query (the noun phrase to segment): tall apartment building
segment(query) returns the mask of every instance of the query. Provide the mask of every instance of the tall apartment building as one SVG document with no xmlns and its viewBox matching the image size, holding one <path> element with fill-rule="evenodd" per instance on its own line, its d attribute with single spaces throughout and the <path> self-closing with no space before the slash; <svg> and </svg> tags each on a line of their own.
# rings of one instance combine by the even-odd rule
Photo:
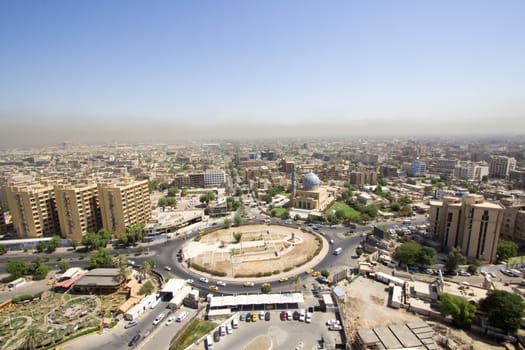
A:
<svg viewBox="0 0 525 350">
<path fill-rule="evenodd" d="M 204 187 L 208 188 L 213 187 L 223 187 L 225 183 L 225 172 L 221 170 L 213 170 L 209 169 L 211 170 L 206 170 L 204 173 Z"/>
<path fill-rule="evenodd" d="M 98 185 L 94 184 L 64 185 L 59 185 L 55 186 L 55 192 L 56 202 L 62 237 L 75 240 L 80 241 L 85 233 L 90 232 L 95 232 L 102 228 L 102 224 L 98 193 Z"/>
<path fill-rule="evenodd" d="M 501 237 L 505 239 L 511 240 L 517 243 L 521 248 L 525 248 L 525 206 L 519 206 L 517 207 L 509 207 L 505 209 L 503 216 L 503 221 L 501 229 Z"/>
<path fill-rule="evenodd" d="M 376 172 L 372 171 L 360 171 L 358 172 L 354 171 L 350 173 L 349 182 L 353 185 L 359 186 L 372 185 L 376 185 L 377 183 L 378 175 Z"/>
<path fill-rule="evenodd" d="M 422 162 L 418 162 L 416 161 L 411 163 L 410 172 L 411 175 L 417 177 L 424 177 L 426 173 L 426 163 Z"/>
<path fill-rule="evenodd" d="M 151 206 L 148 189 L 148 180 L 141 181 L 123 180 L 123 181 L 105 184 L 98 184 L 98 192 L 101 211 L 102 223 L 103 227 L 111 233 L 118 236 L 125 233 L 127 227 L 139 223 L 147 223 L 151 217 Z"/>
<path fill-rule="evenodd" d="M 487 165 L 483 165 L 471 163 L 464 165 L 459 165 L 455 167 L 454 172 L 454 176 L 463 179 L 470 181 L 481 181 L 484 176 L 488 176 L 489 172 L 489 168 Z"/>
<path fill-rule="evenodd" d="M 193 174 L 189 174 L 190 184 L 191 187 L 200 188 L 205 188 L 204 175 L 203 173 L 195 173 Z"/>
<path fill-rule="evenodd" d="M 34 183 L 22 183 L 18 184 L 8 184 L 6 187 L 6 193 L 8 205 L 10 210 L 14 228 L 18 238 L 34 238 L 57 235 L 60 234 L 60 227 L 56 207 L 54 190 L 53 186 Z"/>
<path fill-rule="evenodd" d="M 460 248 L 462 252 L 470 261 L 475 260 L 479 260 L 483 262 L 494 262 L 496 258 L 497 245 L 503 220 L 504 207 L 500 204 L 485 201 L 483 197 L 479 195 L 469 195 L 461 198 L 453 197 L 446 197 L 441 201 L 430 201 L 429 224 L 429 231 L 435 239 L 441 242 L 442 247 L 448 249 L 455 247 Z"/>
<path fill-rule="evenodd" d="M 456 159 L 438 159 L 436 164 L 435 171 L 440 173 L 452 175 L 454 172 L 455 167 L 459 165 L 459 161 Z"/>
<path fill-rule="evenodd" d="M 493 177 L 500 178 L 505 178 L 509 176 L 510 171 L 515 170 L 516 166 L 516 162 L 515 158 L 511 157 L 503 156 L 492 156 L 489 166 L 489 175 Z"/>
</svg>

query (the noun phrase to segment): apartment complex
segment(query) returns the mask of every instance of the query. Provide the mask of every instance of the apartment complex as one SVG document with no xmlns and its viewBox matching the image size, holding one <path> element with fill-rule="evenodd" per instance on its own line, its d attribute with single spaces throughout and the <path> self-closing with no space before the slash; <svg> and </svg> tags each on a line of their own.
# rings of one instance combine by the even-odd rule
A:
<svg viewBox="0 0 525 350">
<path fill-rule="evenodd" d="M 360 187 L 367 185 L 376 185 L 377 183 L 378 176 L 377 172 L 373 171 L 361 171 L 357 172 L 351 172 L 350 175 L 349 182 L 353 185 Z"/>
<path fill-rule="evenodd" d="M 200 188 L 204 188 L 223 187 L 225 183 L 226 176 L 224 171 L 220 170 L 207 170 L 201 173 L 178 174 L 173 181 L 174 185 L 179 188 L 188 187 Z"/>
<path fill-rule="evenodd" d="M 101 215 L 98 194 L 98 187 L 96 183 L 90 184 L 82 184 L 73 186 L 63 185 L 59 185 L 55 186 L 55 190 L 56 202 L 61 231 L 63 237 L 80 241 L 85 233 L 98 231 L 102 226 Z"/>
<path fill-rule="evenodd" d="M 461 198 L 455 197 L 446 197 L 441 201 L 430 201 L 429 224 L 429 231 L 433 236 L 434 239 L 440 241 L 443 248 L 448 249 L 455 247 L 460 248 L 462 252 L 470 261 L 477 260 L 484 262 L 494 262 L 496 258 L 497 245 L 503 220 L 504 208 L 501 204 L 489 202 L 484 200 L 483 196 L 477 195 L 469 195 Z"/>
<path fill-rule="evenodd" d="M 56 205 L 54 188 L 50 185 L 44 185 L 36 183 L 24 183 L 22 184 L 10 184 L 5 187 L 6 192 L 7 202 L 11 213 L 13 224 L 19 238 L 36 238 L 56 235 L 60 233 L 60 227 Z"/>
<path fill-rule="evenodd" d="M 516 166 L 516 159 L 512 157 L 502 156 L 492 156 L 489 167 L 489 175 L 493 177 L 500 178 L 508 178 L 510 171 L 515 170 Z"/>
<path fill-rule="evenodd" d="M 102 221 L 102 226 L 112 234 L 117 236 L 126 232 L 126 227 L 139 223 L 147 223 L 151 217 L 151 205 L 149 197 L 148 184 L 148 180 L 138 181 L 124 181 L 109 183 L 102 183 L 98 184 L 98 191 Z"/>
<path fill-rule="evenodd" d="M 525 206 L 519 206 L 517 207 L 510 207 L 506 208 L 503 217 L 503 221 L 501 229 L 501 237 L 505 239 L 511 240 L 517 243 L 521 248 L 525 247 Z"/>
<path fill-rule="evenodd" d="M 410 173 L 412 176 L 419 177 L 424 177 L 426 174 L 426 163 L 422 162 L 412 162 L 410 168 Z"/>
</svg>

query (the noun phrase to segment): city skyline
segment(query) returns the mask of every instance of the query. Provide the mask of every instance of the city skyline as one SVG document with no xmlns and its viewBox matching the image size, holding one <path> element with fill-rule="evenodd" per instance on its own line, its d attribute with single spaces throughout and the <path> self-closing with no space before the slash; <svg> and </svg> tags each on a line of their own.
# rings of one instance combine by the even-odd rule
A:
<svg viewBox="0 0 525 350">
<path fill-rule="evenodd" d="M 0 36 L 5 54 L 0 56 L 0 143 L 1 147 L 47 144 L 69 141 L 87 142 L 208 139 L 301 136 L 364 136 L 509 133 L 524 134 L 525 88 L 525 47 L 521 42 L 525 28 L 520 16 L 525 8 L 521 1 L 507 1 L 498 4 L 488 1 L 394 2 L 315 2 L 311 1 L 253 2 L 228 1 L 191 3 L 179 2 L 109 2 L 69 3 L 64 1 L 25 3 L 11 1 L 0 4 Z"/>
</svg>

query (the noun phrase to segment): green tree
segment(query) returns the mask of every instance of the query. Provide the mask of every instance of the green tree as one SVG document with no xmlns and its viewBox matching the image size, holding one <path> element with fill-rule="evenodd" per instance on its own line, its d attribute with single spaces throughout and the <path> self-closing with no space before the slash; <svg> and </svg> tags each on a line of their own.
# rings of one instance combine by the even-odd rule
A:
<svg viewBox="0 0 525 350">
<path fill-rule="evenodd" d="M 6 270 L 10 275 L 13 279 L 16 279 L 24 276 L 28 274 L 30 268 L 28 264 L 25 260 L 8 260 L 6 264 Z"/>
<path fill-rule="evenodd" d="M 147 262 L 143 262 L 139 269 L 139 272 L 142 274 L 143 278 L 146 278 L 148 274 L 149 274 L 152 269 L 152 268 L 151 264 Z"/>
<path fill-rule="evenodd" d="M 239 243 L 241 240 L 243 233 L 241 232 L 234 232 L 232 233 L 235 243 Z"/>
<path fill-rule="evenodd" d="M 417 258 L 418 264 L 420 267 L 424 267 L 432 265 L 436 263 L 437 261 L 436 257 L 437 253 L 435 249 L 432 247 L 426 246 L 422 246 Z"/>
<path fill-rule="evenodd" d="M 35 248 L 37 253 L 39 253 L 43 252 L 46 248 L 46 243 L 41 241 L 40 241 L 36 244 Z"/>
<path fill-rule="evenodd" d="M 66 261 L 61 261 L 59 264 L 59 268 L 61 272 L 65 272 L 68 268 L 69 270 L 70 264 Z"/>
<path fill-rule="evenodd" d="M 361 246 L 357 246 L 355 249 L 355 254 L 356 252 L 357 257 L 359 257 L 363 254 L 363 250 Z"/>
<path fill-rule="evenodd" d="M 39 279 L 44 279 L 51 270 L 51 267 L 45 264 L 40 264 L 34 271 L 34 276 Z"/>
<path fill-rule="evenodd" d="M 525 315 L 525 303 L 521 296 L 502 290 L 490 290 L 486 298 L 480 301 L 480 308 L 487 313 L 489 322 L 493 326 L 501 329 L 505 332 L 511 334 L 515 334 L 521 325 L 521 320 Z"/>
<path fill-rule="evenodd" d="M 478 270 L 478 266 L 474 264 L 470 264 L 468 267 L 468 272 L 472 274 L 473 275 L 477 274 Z"/>
<path fill-rule="evenodd" d="M 168 188 L 167 197 L 174 197 L 179 193 L 179 189 L 177 187 L 173 186 L 172 186 Z"/>
<path fill-rule="evenodd" d="M 148 295 L 153 293 L 155 289 L 155 288 L 152 282 L 148 280 L 142 285 L 139 291 L 139 295 Z"/>
<path fill-rule="evenodd" d="M 205 194 L 203 194 L 199 197 L 199 201 L 202 203 L 208 204 L 211 200 L 212 201 L 216 199 L 215 193 L 213 191 L 209 191 Z"/>
<path fill-rule="evenodd" d="M 137 253 L 140 255 L 142 255 L 144 253 L 145 249 L 143 246 L 139 246 L 137 249 Z"/>
<path fill-rule="evenodd" d="M 228 228 L 231 227 L 232 223 L 232 220 L 228 218 L 225 218 L 224 221 L 224 226 Z"/>
<path fill-rule="evenodd" d="M 401 209 L 401 205 L 397 202 L 395 202 L 390 205 L 390 209 L 395 212 L 397 212 Z"/>
<path fill-rule="evenodd" d="M 261 293 L 266 294 L 270 293 L 271 291 L 271 284 L 269 283 L 262 283 L 261 286 Z"/>
<path fill-rule="evenodd" d="M 475 305 L 471 303 L 467 300 L 461 297 L 454 296 L 446 293 L 440 295 L 441 300 L 440 311 L 443 317 L 452 316 L 453 322 L 454 325 L 460 328 L 466 329 L 470 327 L 474 317 L 476 309 Z"/>
<path fill-rule="evenodd" d="M 7 250 L 5 246 L 4 245 L 0 245 L 0 255 L 2 255 L 8 252 L 7 251 Z"/>
<path fill-rule="evenodd" d="M 104 267 L 111 267 L 113 264 L 112 258 L 108 250 L 104 248 L 100 248 L 97 252 L 95 256 L 90 259 L 89 264 L 91 268 Z"/>
<path fill-rule="evenodd" d="M 419 260 L 419 256 L 421 249 L 421 245 L 416 242 L 406 242 L 398 246 L 394 252 L 393 256 L 395 260 L 397 260 L 400 264 L 407 265 L 417 265 Z"/>
<path fill-rule="evenodd" d="M 72 239 L 70 241 L 71 247 L 72 245 L 73 250 L 77 250 L 76 249 L 78 245 L 78 242 L 76 240 Z"/>
<path fill-rule="evenodd" d="M 453 247 L 450 251 L 447 257 L 447 259 L 445 263 L 445 267 L 447 271 L 455 271 L 457 270 L 459 265 L 464 264 L 466 263 L 466 259 L 461 252 L 462 251 L 458 248 Z"/>
<path fill-rule="evenodd" d="M 159 180 L 155 179 L 148 182 L 148 188 L 150 193 L 158 189 L 159 184 Z"/>
<path fill-rule="evenodd" d="M 329 274 L 330 276 L 330 271 L 326 269 L 322 269 L 324 270 L 321 270 L 321 275 L 326 278 L 328 278 Z"/>
<path fill-rule="evenodd" d="M 48 242 L 46 246 L 46 252 L 49 253 L 56 251 L 56 247 L 57 249 L 60 245 L 61 238 L 59 237 L 61 236 L 53 236 L 53 238 L 49 241 Z"/>
<path fill-rule="evenodd" d="M 411 203 L 412 202 L 411 198 L 407 195 L 401 195 L 399 199 L 399 203 L 401 206 L 405 206 Z"/>
<path fill-rule="evenodd" d="M 498 260 L 503 261 L 503 260 L 507 260 L 512 257 L 514 257 L 518 255 L 518 248 L 517 244 L 511 241 L 507 240 L 500 239 L 498 243 L 497 250 Z"/>
<path fill-rule="evenodd" d="M 242 224 L 242 220 L 243 221 L 241 216 L 239 215 L 235 215 L 234 218 L 234 222 L 236 226 L 238 226 Z"/>
</svg>

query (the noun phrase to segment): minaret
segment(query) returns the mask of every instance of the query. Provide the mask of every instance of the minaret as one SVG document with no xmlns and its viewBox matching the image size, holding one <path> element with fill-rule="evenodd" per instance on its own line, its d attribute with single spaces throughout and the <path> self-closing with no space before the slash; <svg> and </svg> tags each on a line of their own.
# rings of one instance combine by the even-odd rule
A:
<svg viewBox="0 0 525 350">
<path fill-rule="evenodd" d="M 295 163 L 293 163 L 292 166 L 292 174 L 291 176 L 292 188 L 290 200 L 293 201 L 294 197 L 295 197 L 296 187 L 296 170 Z"/>
</svg>

